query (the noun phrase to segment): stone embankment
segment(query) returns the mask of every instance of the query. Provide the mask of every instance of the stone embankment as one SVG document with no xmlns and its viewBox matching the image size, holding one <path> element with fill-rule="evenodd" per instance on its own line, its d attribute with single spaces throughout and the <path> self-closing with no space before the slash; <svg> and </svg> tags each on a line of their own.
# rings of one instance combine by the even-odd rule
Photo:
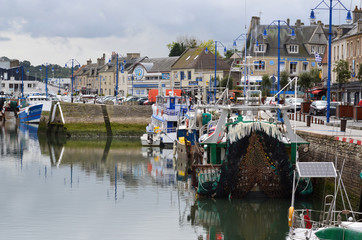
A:
<svg viewBox="0 0 362 240">
<path fill-rule="evenodd" d="M 300 161 L 304 161 L 325 162 L 325 161 L 334 162 L 337 170 L 342 171 L 342 178 L 352 204 L 354 210 L 361 211 L 362 209 L 362 181 L 360 175 L 362 168 L 362 146 L 360 145 L 348 142 L 338 141 L 335 136 L 303 130 L 298 130 L 297 134 L 310 143 L 308 148 L 303 148 L 299 149 L 299 157 Z M 315 192 L 317 192 L 324 196 L 328 190 L 331 194 L 334 184 L 334 179 L 326 179 L 326 181 L 322 182 L 322 186 Z"/>
<path fill-rule="evenodd" d="M 133 105 L 103 105 L 95 104 L 67 103 L 62 102 L 59 104 L 60 108 L 54 104 L 48 116 L 43 116 L 41 120 L 40 127 L 41 129 L 49 134 L 64 134 L 68 137 L 87 137 L 128 136 L 141 136 L 145 131 L 146 125 L 150 122 L 150 118 L 152 114 L 152 110 L 151 106 Z M 63 123 L 62 116 L 63 115 L 64 122 Z"/>
</svg>

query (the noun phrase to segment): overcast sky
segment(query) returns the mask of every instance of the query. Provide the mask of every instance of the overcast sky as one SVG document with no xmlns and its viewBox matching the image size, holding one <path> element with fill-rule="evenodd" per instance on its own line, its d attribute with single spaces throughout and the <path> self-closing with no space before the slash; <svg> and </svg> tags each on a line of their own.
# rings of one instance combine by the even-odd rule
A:
<svg viewBox="0 0 362 240">
<path fill-rule="evenodd" d="M 174 41 L 180 36 L 191 36 L 203 42 L 210 39 L 220 41 L 228 48 L 232 48 L 232 41 L 241 33 L 245 33 L 252 16 L 261 16 L 261 24 L 269 24 L 274 20 L 285 20 L 289 18 L 292 25 L 297 19 L 301 19 L 306 25 L 310 24 L 308 19 L 311 9 L 317 6 L 320 0 L 188 0 L 176 1 L 170 0 L 40 0 L 0 0 L 0 56 L 6 56 L 13 59 L 28 60 L 34 65 L 49 63 L 64 65 L 68 60 L 73 58 L 84 64 L 88 58 L 94 61 L 105 52 L 107 60 L 113 50 L 124 55 L 129 52 L 139 52 L 142 56 L 155 57 L 164 57 L 168 56 L 169 51 L 166 45 Z M 333 24 L 344 23 L 346 13 L 336 10 Z M 316 10 L 316 17 L 326 23 L 328 19 L 328 10 Z M 360 0 L 341 1 L 346 7 L 354 9 L 356 5 L 360 6 Z"/>
</svg>

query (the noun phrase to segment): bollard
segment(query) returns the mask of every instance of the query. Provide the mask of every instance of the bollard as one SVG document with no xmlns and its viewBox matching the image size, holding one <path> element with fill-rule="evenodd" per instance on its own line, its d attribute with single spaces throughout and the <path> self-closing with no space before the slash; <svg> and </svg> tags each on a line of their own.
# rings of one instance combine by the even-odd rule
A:
<svg viewBox="0 0 362 240">
<path fill-rule="evenodd" d="M 311 125 L 311 118 L 313 118 L 309 115 L 307 115 L 307 127 L 310 127 Z"/>
<path fill-rule="evenodd" d="M 345 119 L 341 119 L 340 130 L 341 132 L 345 132 L 346 128 L 347 120 Z"/>
</svg>

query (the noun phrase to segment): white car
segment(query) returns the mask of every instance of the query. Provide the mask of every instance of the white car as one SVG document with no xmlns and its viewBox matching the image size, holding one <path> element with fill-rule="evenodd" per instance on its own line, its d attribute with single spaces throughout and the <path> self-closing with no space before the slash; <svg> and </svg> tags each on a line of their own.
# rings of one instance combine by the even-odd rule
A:
<svg viewBox="0 0 362 240">
<path fill-rule="evenodd" d="M 276 99 L 273 97 L 267 97 L 264 101 L 264 105 L 276 105 L 277 103 Z"/>
<path fill-rule="evenodd" d="M 293 113 L 295 108 L 297 112 L 301 110 L 301 103 L 305 100 L 302 98 L 289 98 L 285 100 L 285 105 L 288 106 L 292 106 L 291 112 L 292 111 Z"/>
</svg>

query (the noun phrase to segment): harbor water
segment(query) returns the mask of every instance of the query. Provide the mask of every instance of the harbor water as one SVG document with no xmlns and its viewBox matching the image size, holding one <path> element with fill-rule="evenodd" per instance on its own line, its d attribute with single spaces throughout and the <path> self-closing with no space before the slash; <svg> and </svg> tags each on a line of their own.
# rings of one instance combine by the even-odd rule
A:
<svg viewBox="0 0 362 240">
<path fill-rule="evenodd" d="M 172 150 L 152 148 L 142 148 L 138 140 L 119 140 L 111 139 L 99 141 L 75 140 L 62 141 L 55 139 L 50 140 L 37 135 L 37 126 L 22 125 L 18 127 L 10 123 L 0 128 L 0 239 L 34 239 L 38 240 L 61 239 L 131 239 L 198 239 L 271 239 L 276 240 L 285 239 L 288 230 L 287 221 L 287 210 L 290 204 L 290 199 L 249 198 L 245 199 L 197 199 L 190 185 L 190 181 L 177 176 L 173 168 Z"/>
</svg>

